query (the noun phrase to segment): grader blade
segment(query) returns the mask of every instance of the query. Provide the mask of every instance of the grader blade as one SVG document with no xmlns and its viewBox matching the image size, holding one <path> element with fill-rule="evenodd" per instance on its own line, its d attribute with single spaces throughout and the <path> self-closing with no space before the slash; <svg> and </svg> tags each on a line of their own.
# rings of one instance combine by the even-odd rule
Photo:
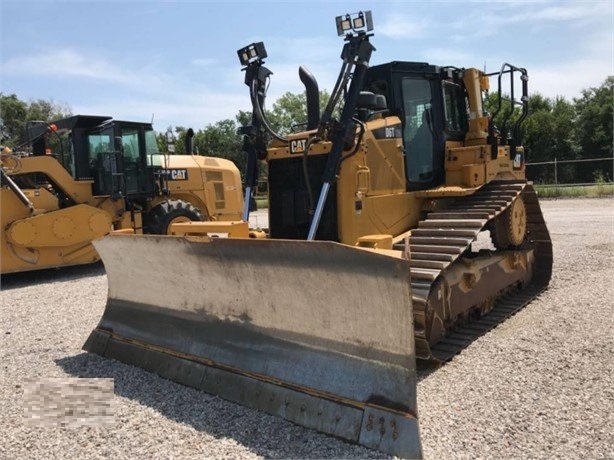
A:
<svg viewBox="0 0 614 460">
<path fill-rule="evenodd" d="M 111 235 L 94 242 L 107 271 L 109 289 L 108 300 L 103 317 L 84 345 L 85 350 L 144 368 L 172 380 L 287 419 L 298 424 L 396 456 L 414 458 L 421 456 L 416 404 L 416 375 L 409 267 L 407 260 L 329 242 L 210 238 L 191 239 L 168 236 L 141 236 Z"/>
</svg>

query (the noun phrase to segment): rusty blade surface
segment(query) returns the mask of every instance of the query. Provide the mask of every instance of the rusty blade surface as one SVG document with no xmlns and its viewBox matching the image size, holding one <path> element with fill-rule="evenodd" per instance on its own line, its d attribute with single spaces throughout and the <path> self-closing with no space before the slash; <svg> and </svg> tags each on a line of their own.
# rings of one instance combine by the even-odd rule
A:
<svg viewBox="0 0 614 460">
<path fill-rule="evenodd" d="M 108 271 L 109 297 L 103 317 L 84 346 L 86 350 L 142 367 L 165 377 L 283 417 L 302 425 L 394 455 L 415 458 L 421 455 L 416 406 L 416 380 L 409 263 L 405 260 L 328 242 L 210 239 L 195 241 L 179 237 L 110 235 L 94 243 Z"/>
</svg>

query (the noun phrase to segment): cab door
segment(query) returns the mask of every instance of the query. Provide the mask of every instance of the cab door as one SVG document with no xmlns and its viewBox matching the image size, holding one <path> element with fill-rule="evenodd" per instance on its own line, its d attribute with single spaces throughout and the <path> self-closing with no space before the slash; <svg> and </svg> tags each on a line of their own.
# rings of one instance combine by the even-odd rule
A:
<svg viewBox="0 0 614 460">
<path fill-rule="evenodd" d="M 154 182 L 153 169 L 148 167 L 145 131 L 144 127 L 141 123 L 125 122 L 119 122 L 119 131 L 118 135 L 121 137 L 123 158 L 123 169 L 125 189 L 125 196 L 131 198 L 147 197 L 153 196 L 154 190 Z"/>
<path fill-rule="evenodd" d="M 113 196 L 118 197 L 123 195 L 124 188 L 123 177 L 123 169 L 121 153 L 115 149 L 115 137 L 114 126 L 110 125 L 102 128 L 90 131 L 87 135 L 87 148 L 88 160 L 90 167 L 91 176 L 94 180 L 93 189 L 94 196 Z"/>
<path fill-rule="evenodd" d="M 400 78 L 400 84 L 403 118 L 403 140 L 405 156 L 405 171 L 409 190 L 419 190 L 428 189 L 441 184 L 444 180 L 444 139 L 441 118 L 442 109 L 441 100 L 440 81 L 435 78 L 428 78 L 423 75 L 407 75 Z"/>
</svg>

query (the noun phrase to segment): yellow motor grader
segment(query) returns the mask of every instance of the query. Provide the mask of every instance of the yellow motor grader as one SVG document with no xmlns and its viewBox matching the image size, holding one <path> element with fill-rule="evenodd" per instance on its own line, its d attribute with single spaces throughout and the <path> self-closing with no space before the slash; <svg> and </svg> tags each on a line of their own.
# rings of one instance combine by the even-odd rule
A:
<svg viewBox="0 0 614 460">
<path fill-rule="evenodd" d="M 518 141 L 520 124 L 527 111 L 527 70 L 506 64 L 495 75 L 499 85 L 497 111 L 503 110 L 503 125 L 497 128 L 482 106 L 482 93 L 489 89 L 489 76 L 478 70 L 397 61 L 370 67 L 372 19 L 369 11 L 337 17 L 337 31 L 344 39 L 341 71 L 326 108 L 319 114 L 318 87 L 314 77 L 302 67 L 299 72 L 307 93 L 307 124 L 299 131 L 283 136 L 270 129 L 263 107 L 271 72 L 262 64 L 267 52 L 261 42 L 238 50 L 253 106 L 252 124 L 242 129 L 248 161 L 246 196 L 254 189 L 258 160 L 268 162 L 269 231 L 266 237 L 248 230 L 245 221 L 238 238 L 206 237 L 207 223 L 178 224 L 184 237 L 111 235 L 95 242 L 107 269 L 109 285 L 108 301 L 103 317 L 84 346 L 86 350 L 140 366 L 162 376 L 286 418 L 302 425 L 400 457 L 421 457 L 416 398 L 416 358 L 445 362 L 476 337 L 526 304 L 549 284 L 552 261 L 551 243 L 533 187 L 525 178 L 524 152 Z M 173 272 L 156 270 L 161 265 L 177 267 Z M 507 80 L 509 93 L 500 88 Z"/>
<path fill-rule="evenodd" d="M 114 230 L 142 233 L 167 234 L 173 223 L 189 221 L 216 220 L 240 220 L 242 209 L 242 194 L 240 174 L 232 162 L 223 159 L 193 155 L 164 155 L 159 153 L 152 124 L 116 120 L 103 116 L 77 115 L 50 123 L 30 123 L 27 129 L 29 149 L 28 153 L 3 149 L 1 156 L 0 216 L 2 227 L 0 231 L 1 274 L 90 263 L 100 259 L 91 241 Z M 49 140 L 59 140 L 60 152 L 50 153 Z"/>
</svg>

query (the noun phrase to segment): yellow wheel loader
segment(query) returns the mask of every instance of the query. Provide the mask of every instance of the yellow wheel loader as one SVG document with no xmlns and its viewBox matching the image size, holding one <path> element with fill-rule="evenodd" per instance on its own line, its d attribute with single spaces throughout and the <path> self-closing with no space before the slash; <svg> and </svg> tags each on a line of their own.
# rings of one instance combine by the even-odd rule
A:
<svg viewBox="0 0 614 460">
<path fill-rule="evenodd" d="M 114 230 L 122 230 L 140 233 L 168 234 L 171 224 L 190 221 L 240 219 L 242 210 L 242 187 L 239 171 L 229 160 L 191 155 L 164 155 L 159 153 L 151 124 L 113 120 L 109 117 L 77 115 L 52 123 L 31 123 L 26 131 L 31 150 L 26 154 L 3 149 L 1 157 L 0 217 L 2 226 L 0 232 L 1 274 L 90 263 L 100 259 L 91 241 Z M 60 152 L 53 155 L 49 152 L 50 139 L 59 140 Z"/>
<path fill-rule="evenodd" d="M 246 197 L 256 184 L 258 159 L 268 162 L 269 232 L 264 239 L 244 228 L 243 238 L 215 238 L 200 234 L 207 229 L 201 223 L 179 224 L 185 237 L 111 235 L 95 242 L 108 271 L 109 293 L 104 315 L 84 346 L 86 350 L 142 367 L 162 376 L 283 417 L 294 422 L 395 456 L 414 458 L 422 456 L 416 402 L 416 358 L 445 362 L 477 336 L 522 307 L 549 284 L 552 260 L 551 243 L 533 187 L 525 178 L 523 149 L 518 142 L 519 128 L 527 109 L 527 71 L 507 64 L 497 73 L 499 106 L 505 123 L 497 128 L 482 107 L 482 93 L 489 88 L 489 76 L 478 70 L 397 61 L 370 67 L 372 19 L 368 11 L 336 18 L 338 33 L 345 38 L 341 70 L 328 105 L 320 116 L 316 80 L 303 68 L 299 72 L 307 90 L 307 122 L 301 131 L 284 136 L 271 130 L 263 106 L 271 72 L 262 64 L 267 52 L 261 42 L 238 50 L 253 105 L 252 124 L 242 129 L 248 161 Z M 178 268 L 169 273 L 155 268 L 170 264 Z M 501 91 L 507 77 L 509 93 Z"/>
</svg>

